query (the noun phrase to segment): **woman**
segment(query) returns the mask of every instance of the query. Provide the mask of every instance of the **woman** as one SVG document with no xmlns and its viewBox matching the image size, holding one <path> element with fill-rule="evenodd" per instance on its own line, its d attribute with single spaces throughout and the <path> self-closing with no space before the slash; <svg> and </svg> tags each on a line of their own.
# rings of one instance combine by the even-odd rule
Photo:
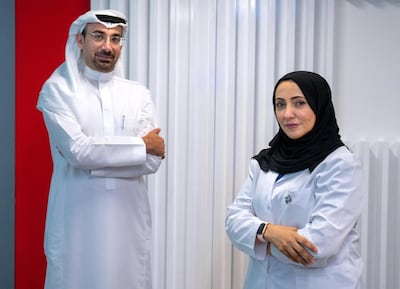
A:
<svg viewBox="0 0 400 289">
<path fill-rule="evenodd" d="M 331 288 L 350 289 L 361 288 L 362 259 L 357 251 L 359 235 L 355 228 L 365 197 L 361 189 L 361 168 L 357 159 L 341 141 L 331 98 L 331 90 L 326 80 L 316 73 L 304 71 L 296 71 L 283 76 L 276 84 L 273 95 L 274 112 L 280 128 L 278 132 L 269 144 L 269 148 L 263 150 L 251 160 L 248 177 L 232 205 L 228 208 L 226 220 L 226 231 L 234 245 L 250 257 L 244 289 L 284 289 Z"/>
</svg>

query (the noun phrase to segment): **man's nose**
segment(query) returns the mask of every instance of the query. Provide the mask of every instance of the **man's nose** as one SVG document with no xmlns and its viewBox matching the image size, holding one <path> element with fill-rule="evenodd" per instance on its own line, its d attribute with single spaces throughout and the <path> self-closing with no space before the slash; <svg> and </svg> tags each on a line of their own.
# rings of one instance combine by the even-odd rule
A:
<svg viewBox="0 0 400 289">
<path fill-rule="evenodd" d="M 112 45 L 111 40 L 111 38 L 109 37 L 105 37 L 103 43 L 103 45 L 102 45 L 105 50 L 110 50 Z"/>
</svg>

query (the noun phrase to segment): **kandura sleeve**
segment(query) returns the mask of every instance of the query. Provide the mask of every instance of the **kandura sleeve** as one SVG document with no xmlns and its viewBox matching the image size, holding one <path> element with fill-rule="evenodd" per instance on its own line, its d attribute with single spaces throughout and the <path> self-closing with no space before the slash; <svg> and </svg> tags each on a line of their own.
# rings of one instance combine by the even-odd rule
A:
<svg viewBox="0 0 400 289">
<path fill-rule="evenodd" d="M 261 260 L 265 259 L 266 253 L 266 243 L 255 244 L 255 239 L 258 228 L 263 221 L 256 216 L 252 206 L 255 183 L 260 169 L 257 162 L 252 160 L 249 167 L 249 174 L 233 203 L 227 210 L 225 225 L 227 234 L 234 246 L 248 255 L 257 259 Z"/>
<path fill-rule="evenodd" d="M 99 177 L 104 177 L 127 178 L 131 178 L 154 173 L 157 171 L 162 161 L 160 157 L 149 154 L 147 154 L 146 163 L 134 166 L 118 167 L 107 167 L 102 169 L 90 170 L 91 175 Z"/>
<path fill-rule="evenodd" d="M 365 199 L 361 186 L 361 177 L 362 179 L 361 167 L 354 155 L 349 153 L 336 155 L 334 154 L 316 168 L 315 177 L 316 190 L 315 195 L 316 203 L 313 209 L 310 222 L 297 232 L 307 238 L 316 245 L 318 249 L 318 253 L 312 253 L 316 262 L 308 266 L 308 268 L 322 267 L 326 265 L 329 259 L 336 255 L 345 246 L 346 238 L 354 228 L 360 215 Z M 272 255 L 284 262 L 302 266 L 291 261 L 272 245 Z"/>
<path fill-rule="evenodd" d="M 90 171 L 91 175 L 99 177 L 131 178 L 134 177 L 151 174 L 156 172 L 161 164 L 162 160 L 160 157 L 149 154 L 146 154 L 146 158 L 145 162 L 137 165 L 129 166 L 110 167 L 106 167 L 99 169 L 95 169 Z M 144 100 L 142 104 L 140 113 L 137 120 L 137 127 L 135 127 L 135 134 L 138 136 L 144 136 L 157 126 L 156 122 L 154 105 L 152 102 L 149 91 L 146 89 Z"/>
<path fill-rule="evenodd" d="M 97 136 L 99 137 L 88 136 L 83 133 L 78 122 L 71 114 L 59 113 L 54 112 L 41 108 L 50 139 L 55 148 L 71 166 L 82 169 L 93 170 L 108 167 L 119 167 L 134 166 L 144 164 L 146 160 L 146 150 L 145 145 L 141 137 L 119 136 Z"/>
</svg>

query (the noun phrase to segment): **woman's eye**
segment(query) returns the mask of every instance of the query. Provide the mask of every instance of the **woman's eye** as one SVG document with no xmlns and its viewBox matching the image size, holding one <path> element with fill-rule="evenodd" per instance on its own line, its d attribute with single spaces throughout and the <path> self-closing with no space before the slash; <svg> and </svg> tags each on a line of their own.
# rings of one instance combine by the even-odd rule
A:
<svg viewBox="0 0 400 289">
<path fill-rule="evenodd" d="M 285 103 L 281 102 L 277 102 L 275 105 L 275 106 L 277 109 L 281 109 L 285 107 Z"/>
<path fill-rule="evenodd" d="M 299 101 L 295 102 L 296 107 L 297 106 L 301 106 L 305 104 L 307 102 L 302 101 Z"/>
</svg>

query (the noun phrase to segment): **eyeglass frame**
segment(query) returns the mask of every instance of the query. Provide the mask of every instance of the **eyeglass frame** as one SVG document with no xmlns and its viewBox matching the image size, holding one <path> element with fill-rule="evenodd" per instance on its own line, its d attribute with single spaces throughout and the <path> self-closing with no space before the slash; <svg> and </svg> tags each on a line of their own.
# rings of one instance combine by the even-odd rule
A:
<svg viewBox="0 0 400 289">
<path fill-rule="evenodd" d="M 126 38 L 121 35 L 112 35 L 108 36 L 104 33 L 100 31 L 94 31 L 90 33 L 86 33 L 84 30 L 82 34 L 85 35 L 83 36 L 89 35 L 91 36 L 93 40 L 97 43 L 104 43 L 108 39 L 110 40 L 110 44 L 114 46 L 118 46 L 118 45 L 122 46 Z M 112 39 L 115 38 L 117 39 Z"/>
</svg>

